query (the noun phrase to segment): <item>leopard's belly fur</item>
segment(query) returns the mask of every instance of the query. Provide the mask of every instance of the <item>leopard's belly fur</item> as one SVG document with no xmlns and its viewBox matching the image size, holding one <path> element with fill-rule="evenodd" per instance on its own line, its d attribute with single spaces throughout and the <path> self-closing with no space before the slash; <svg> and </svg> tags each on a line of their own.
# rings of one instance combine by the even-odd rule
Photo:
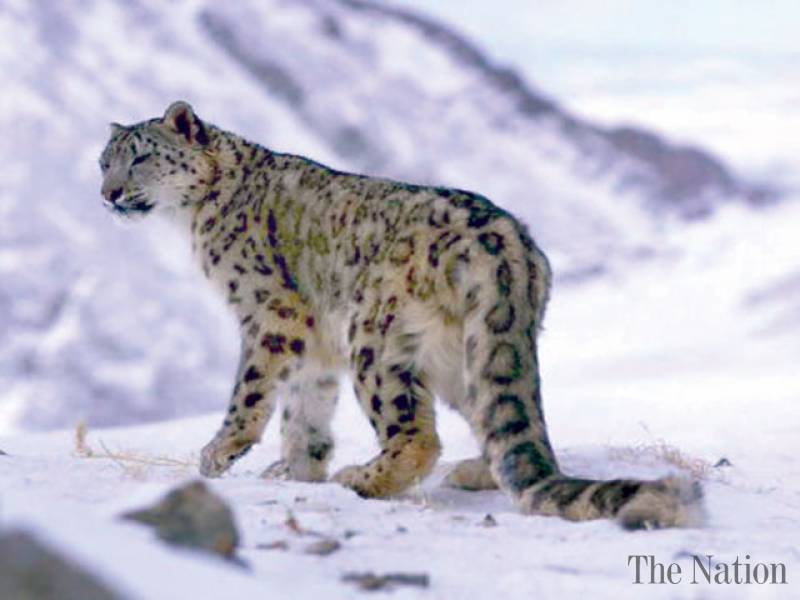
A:
<svg viewBox="0 0 800 600">
<path fill-rule="evenodd" d="M 699 490 L 675 478 L 656 481 L 577 479 L 561 474 L 549 441 L 542 412 L 537 355 L 537 335 L 546 304 L 551 276 L 547 261 L 519 221 L 478 194 L 460 190 L 413 185 L 339 172 L 302 157 L 276 153 L 201 121 L 186 103 L 175 103 L 164 116 L 129 127 L 117 126 L 101 161 L 105 175 L 103 193 L 110 208 L 127 215 L 163 208 L 190 229 L 194 252 L 204 271 L 234 310 L 241 326 L 242 352 L 236 384 L 221 429 L 202 452 L 202 474 L 218 476 L 258 441 L 280 395 L 286 399 L 282 416 L 282 458 L 268 473 L 304 480 L 324 481 L 333 447 L 330 425 L 341 371 L 349 372 L 359 401 L 380 442 L 382 452 L 364 465 L 345 468 L 333 478 L 364 496 L 379 497 L 399 493 L 431 470 L 441 450 L 434 419 L 434 395 L 443 399 L 468 420 L 484 453 L 480 458 L 462 462 L 450 476 L 451 484 L 476 489 L 500 485 L 527 512 L 579 519 L 618 516 L 629 526 L 687 525 L 699 500 Z"/>
</svg>

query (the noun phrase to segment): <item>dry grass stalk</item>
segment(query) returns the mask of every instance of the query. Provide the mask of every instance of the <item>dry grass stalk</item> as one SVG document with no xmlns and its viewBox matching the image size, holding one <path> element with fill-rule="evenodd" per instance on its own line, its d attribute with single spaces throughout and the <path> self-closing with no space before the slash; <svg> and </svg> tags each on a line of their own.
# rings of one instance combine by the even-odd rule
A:
<svg viewBox="0 0 800 600">
<path fill-rule="evenodd" d="M 93 451 L 88 445 L 86 441 L 88 430 L 86 423 L 81 420 L 76 426 L 74 439 L 75 445 L 75 455 L 86 458 L 93 456 Z"/>
<path fill-rule="evenodd" d="M 121 468 L 126 474 L 139 478 L 146 476 L 150 467 L 162 467 L 175 468 L 183 470 L 195 467 L 197 462 L 192 459 L 179 459 L 158 455 L 146 455 L 127 450 L 110 450 L 101 439 L 98 443 L 101 448 L 101 452 L 93 448 L 87 443 L 88 429 L 84 421 L 77 423 L 75 434 L 75 445 L 74 454 L 82 458 L 90 458 L 111 460 Z"/>
<path fill-rule="evenodd" d="M 691 477 L 698 480 L 707 480 L 721 477 L 721 473 L 706 460 L 689 456 L 678 448 L 659 438 L 649 443 L 643 442 L 627 447 L 613 447 L 609 449 L 610 458 L 635 462 L 641 462 L 645 460 L 664 463 L 674 466 L 683 471 L 688 472 Z"/>
</svg>

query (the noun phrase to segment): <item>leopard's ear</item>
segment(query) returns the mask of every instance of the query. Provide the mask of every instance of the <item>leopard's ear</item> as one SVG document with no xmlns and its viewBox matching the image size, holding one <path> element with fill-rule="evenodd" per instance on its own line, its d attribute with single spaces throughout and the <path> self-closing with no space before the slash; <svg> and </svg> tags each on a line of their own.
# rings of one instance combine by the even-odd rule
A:
<svg viewBox="0 0 800 600">
<path fill-rule="evenodd" d="M 176 101 L 169 106 L 166 111 L 162 120 L 164 124 L 171 132 L 180 136 L 189 144 L 198 144 L 205 147 L 209 142 L 209 140 L 205 126 L 195 113 L 190 105 L 184 101 Z"/>
<path fill-rule="evenodd" d="M 116 122 L 110 122 L 109 125 L 111 132 L 112 136 L 124 130 L 125 128 L 124 126 Z"/>
</svg>

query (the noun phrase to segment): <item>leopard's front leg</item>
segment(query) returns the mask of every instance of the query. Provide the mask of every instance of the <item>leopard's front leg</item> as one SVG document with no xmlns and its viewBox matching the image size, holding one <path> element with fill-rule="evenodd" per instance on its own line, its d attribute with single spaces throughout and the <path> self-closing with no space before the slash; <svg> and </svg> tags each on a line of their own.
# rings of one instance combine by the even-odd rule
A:
<svg viewBox="0 0 800 600">
<path fill-rule="evenodd" d="M 336 404 L 339 385 L 336 373 L 330 372 L 319 374 L 301 372 L 295 375 L 284 397 L 284 406 L 281 424 L 281 434 L 282 440 L 281 459 L 268 467 L 261 476 L 268 478 L 277 478 L 301 481 L 325 481 L 327 477 L 327 466 L 332 456 L 334 443 L 330 428 Z"/>
<path fill-rule="evenodd" d="M 252 329 L 243 336 L 242 349 L 237 379 L 223 424 L 214 437 L 202 450 L 200 468 L 201 474 L 208 477 L 217 477 L 229 469 L 232 464 L 258 442 L 275 409 L 278 384 L 287 379 L 302 359 L 306 343 L 299 338 L 293 328 L 282 322 L 269 320 L 256 330 Z"/>
</svg>

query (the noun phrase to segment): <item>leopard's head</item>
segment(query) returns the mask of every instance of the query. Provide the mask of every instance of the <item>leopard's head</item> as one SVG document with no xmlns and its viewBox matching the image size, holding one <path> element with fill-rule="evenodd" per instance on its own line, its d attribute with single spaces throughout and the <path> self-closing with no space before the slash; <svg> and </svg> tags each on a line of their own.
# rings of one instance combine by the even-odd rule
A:
<svg viewBox="0 0 800 600">
<path fill-rule="evenodd" d="M 168 210 L 189 206 L 201 200 L 213 181 L 216 168 L 211 149 L 210 128 L 197 117 L 188 103 L 179 101 L 169 106 L 163 117 L 127 126 L 112 124 L 111 137 L 99 160 L 103 177 L 102 192 L 105 205 L 115 213 L 127 217 L 142 215 L 155 210 Z"/>
</svg>

